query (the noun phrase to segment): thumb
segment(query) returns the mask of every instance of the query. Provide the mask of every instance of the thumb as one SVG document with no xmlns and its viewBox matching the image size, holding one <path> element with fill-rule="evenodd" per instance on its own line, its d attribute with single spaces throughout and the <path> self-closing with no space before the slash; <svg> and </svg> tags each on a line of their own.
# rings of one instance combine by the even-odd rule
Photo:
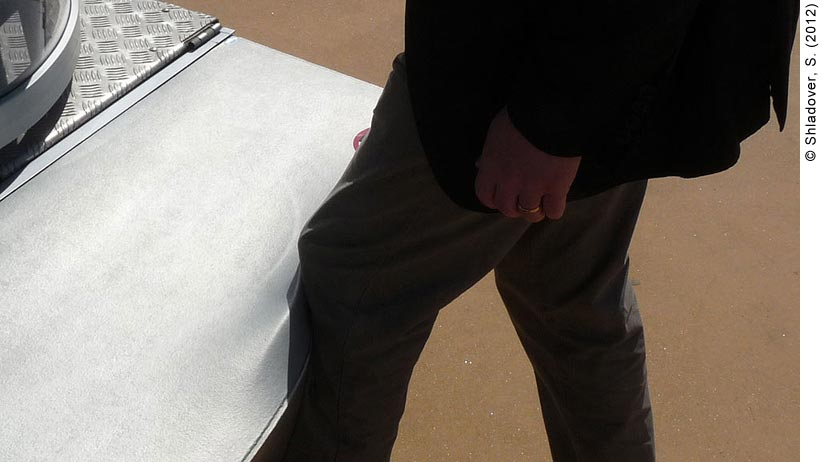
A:
<svg viewBox="0 0 822 462">
<path fill-rule="evenodd" d="M 542 199 L 542 205 L 545 217 L 549 219 L 556 220 L 560 219 L 564 213 L 566 205 L 566 194 L 545 194 Z"/>
</svg>

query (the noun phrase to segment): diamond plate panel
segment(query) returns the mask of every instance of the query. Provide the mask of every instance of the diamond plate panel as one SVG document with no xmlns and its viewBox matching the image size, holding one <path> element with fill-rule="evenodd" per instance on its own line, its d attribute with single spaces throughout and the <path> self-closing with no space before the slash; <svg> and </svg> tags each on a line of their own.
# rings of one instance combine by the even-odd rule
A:
<svg viewBox="0 0 822 462">
<path fill-rule="evenodd" d="M 83 0 L 80 11 L 81 45 L 73 79 L 64 105 L 58 105 L 18 141 L 0 149 L 0 180 L 7 178 L 33 159 L 185 52 L 190 40 L 207 32 L 213 34 L 219 30 L 219 23 L 214 17 L 160 1 L 140 0 Z M 28 66 L 28 54 L 19 21 L 8 21 L 1 34 L 4 67 L 8 72 Z"/>
<path fill-rule="evenodd" d="M 25 71 L 30 66 L 30 59 L 19 13 L 15 12 L 8 19 L 0 28 L 0 67 L 4 72 L 3 78 L 7 82 L 11 82 Z"/>
</svg>

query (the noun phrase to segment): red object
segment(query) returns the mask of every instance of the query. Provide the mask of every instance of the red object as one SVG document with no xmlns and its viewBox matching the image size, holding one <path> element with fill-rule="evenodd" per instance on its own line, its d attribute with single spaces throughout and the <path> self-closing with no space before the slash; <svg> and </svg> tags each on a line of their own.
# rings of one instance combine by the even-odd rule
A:
<svg viewBox="0 0 822 462">
<path fill-rule="evenodd" d="M 354 137 L 353 142 L 353 146 L 355 150 L 356 151 L 359 147 L 362 141 L 370 131 L 370 128 L 366 128 L 360 132 Z"/>
</svg>

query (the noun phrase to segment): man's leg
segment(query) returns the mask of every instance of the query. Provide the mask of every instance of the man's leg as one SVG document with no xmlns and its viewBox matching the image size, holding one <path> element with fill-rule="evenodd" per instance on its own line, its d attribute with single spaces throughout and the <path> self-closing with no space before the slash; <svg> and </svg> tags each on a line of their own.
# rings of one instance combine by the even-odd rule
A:
<svg viewBox="0 0 822 462">
<path fill-rule="evenodd" d="M 311 364 L 306 390 L 286 459 L 290 462 L 388 462 L 404 407 L 408 384 L 414 366 L 429 335 L 439 309 L 487 274 L 504 256 L 529 226 L 524 220 L 511 220 L 500 215 L 468 212 L 450 202 L 435 182 L 419 142 L 408 98 L 403 61 L 398 59 L 374 114 L 371 130 L 332 194 L 307 225 L 300 240 L 301 283 L 311 316 L 312 332 Z"/>
<path fill-rule="evenodd" d="M 588 199 L 570 203 L 563 218 L 555 222 L 546 221 L 532 226 L 496 268 L 496 281 L 513 323 L 534 368 L 544 418 L 554 458 L 556 462 L 645 462 L 654 460 L 653 425 L 646 377 L 643 329 L 635 296 L 628 277 L 628 248 L 645 191 L 646 181 L 623 185 Z"/>
</svg>

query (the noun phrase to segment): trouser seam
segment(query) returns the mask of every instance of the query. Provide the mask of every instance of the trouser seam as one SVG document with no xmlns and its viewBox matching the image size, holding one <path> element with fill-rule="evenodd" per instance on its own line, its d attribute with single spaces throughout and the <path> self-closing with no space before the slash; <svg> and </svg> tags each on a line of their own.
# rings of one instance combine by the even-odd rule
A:
<svg viewBox="0 0 822 462">
<path fill-rule="evenodd" d="M 388 258 L 391 253 L 387 250 L 383 252 L 383 256 L 372 271 L 372 275 L 368 280 L 353 307 L 354 317 L 349 324 L 348 328 L 342 348 L 340 370 L 340 378 L 338 384 L 338 398 L 336 406 L 336 429 L 337 439 L 335 447 L 333 462 L 337 462 L 338 460 L 341 442 L 340 433 L 340 423 L 342 419 L 341 405 L 343 394 L 343 388 L 346 360 L 346 353 L 353 330 L 362 315 L 360 307 L 367 293 L 371 288 L 375 279 L 380 273 L 379 269 L 383 267 Z M 428 202 L 427 200 L 431 193 L 429 192 L 419 203 L 410 216 L 400 235 L 402 237 L 406 236 L 413 225 L 419 217 L 421 211 Z"/>
</svg>

